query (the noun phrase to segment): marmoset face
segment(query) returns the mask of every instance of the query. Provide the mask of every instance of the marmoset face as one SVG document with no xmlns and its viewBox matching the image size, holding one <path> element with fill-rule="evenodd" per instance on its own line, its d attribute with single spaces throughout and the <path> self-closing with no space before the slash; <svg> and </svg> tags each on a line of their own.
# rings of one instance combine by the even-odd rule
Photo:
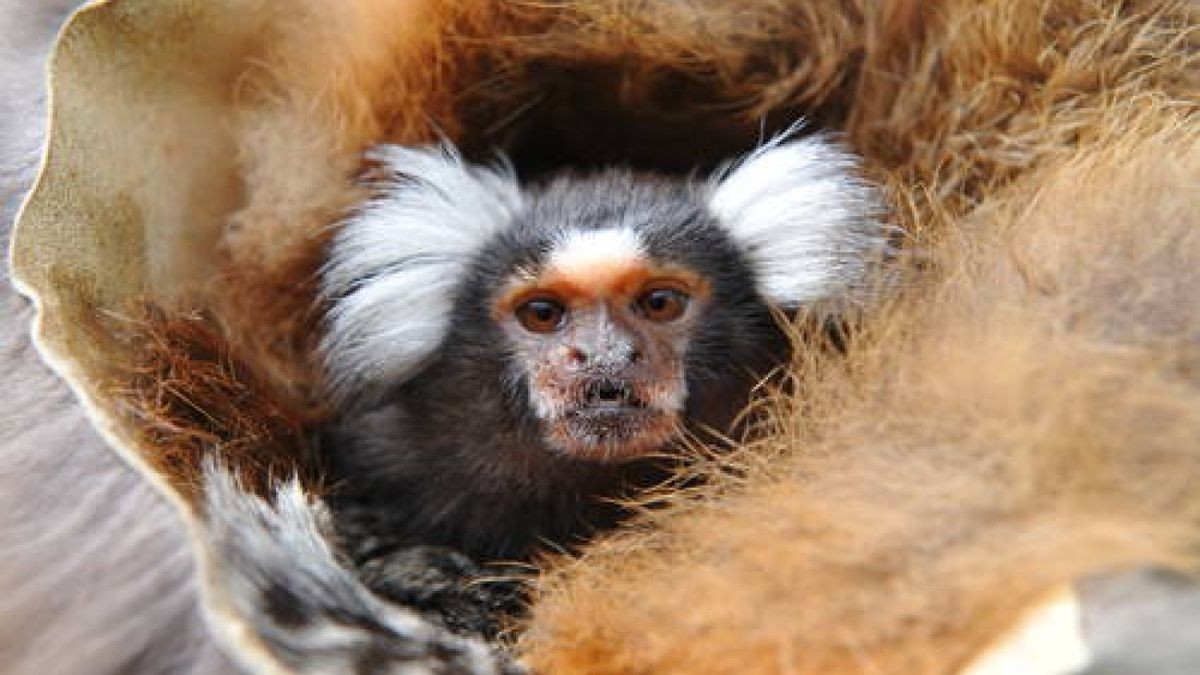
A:
<svg viewBox="0 0 1200 675">
<path fill-rule="evenodd" d="M 589 460 L 616 461 L 651 452 L 667 443 L 679 429 L 687 395 L 686 356 L 695 326 L 711 299 L 711 285 L 699 271 L 680 264 L 659 264 L 648 257 L 636 232 L 626 227 L 594 230 L 568 230 L 556 238 L 540 270 L 516 270 L 493 301 L 493 317 L 511 344 L 512 358 L 525 380 L 530 407 L 542 426 L 545 443 L 555 450 Z"/>
</svg>

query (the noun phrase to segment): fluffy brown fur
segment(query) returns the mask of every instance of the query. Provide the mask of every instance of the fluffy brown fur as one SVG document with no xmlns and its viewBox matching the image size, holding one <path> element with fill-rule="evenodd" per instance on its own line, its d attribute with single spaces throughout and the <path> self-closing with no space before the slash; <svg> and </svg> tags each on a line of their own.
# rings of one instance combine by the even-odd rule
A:
<svg viewBox="0 0 1200 675">
<path fill-rule="evenodd" d="M 331 222 L 362 195 L 352 186 L 362 149 L 375 141 L 422 142 L 444 133 L 474 156 L 502 146 L 530 173 L 552 166 L 626 161 L 673 171 L 720 161 L 804 113 L 822 128 L 841 131 L 891 193 L 911 238 L 910 285 L 892 307 L 866 318 L 844 359 L 802 358 L 794 367 L 798 391 L 766 401 L 772 423 L 766 438 L 704 469 L 708 487 L 650 516 L 641 528 L 596 546 L 581 562 L 566 564 L 543 585 L 522 649 L 545 672 L 773 672 L 946 672 L 960 666 L 1049 589 L 1078 575 L 1137 561 L 1194 570 L 1200 503 L 1183 488 L 1197 476 L 1197 320 L 1193 297 L 1200 254 L 1188 191 L 1196 183 L 1197 9 L 1183 1 L 1019 0 L 1007 3 L 765 0 L 759 3 L 577 0 L 571 3 L 371 0 L 290 2 L 272 24 L 271 47 L 242 80 L 235 98 L 246 204 L 231 218 L 224 245 L 226 271 L 206 298 L 225 347 L 210 344 L 173 402 L 208 401 L 162 412 L 157 376 L 173 372 L 176 356 L 133 370 L 134 406 L 192 447 L 196 438 L 254 448 L 260 430 L 220 397 L 229 392 L 268 400 L 248 410 L 320 409 L 320 384 L 313 365 L 312 276 Z M 265 387 L 217 365 L 227 350 L 254 366 Z M 174 338 L 150 335 L 148 345 L 177 345 Z"/>
<path fill-rule="evenodd" d="M 478 77 L 470 50 L 453 60 L 446 42 L 459 31 L 480 33 L 498 25 L 485 20 L 490 11 L 486 3 L 410 2 L 403 0 L 369 0 L 347 3 L 308 2 L 281 3 L 271 27 L 270 48 L 240 82 L 236 96 L 237 126 L 247 203 L 231 217 L 223 245 L 224 269 L 210 291 L 210 301 L 229 341 L 283 388 L 297 404 L 312 404 L 321 398 L 311 359 L 317 329 L 313 322 L 313 279 L 331 223 L 364 196 L 353 182 L 365 148 L 384 140 L 411 144 L 431 142 L 440 133 L 456 138 L 463 132 L 450 110 L 466 79 Z"/>
<path fill-rule="evenodd" d="M 278 483 L 297 474 L 307 488 L 320 493 L 319 476 L 306 439 L 307 426 L 319 418 L 312 412 L 289 408 L 286 396 L 270 390 L 249 366 L 238 361 L 230 352 L 227 341 L 200 315 L 169 316 L 160 311 L 147 310 L 141 319 L 122 321 L 112 332 L 128 341 L 126 347 L 135 361 L 108 385 L 111 396 L 120 404 L 117 409 L 141 446 L 155 448 L 145 459 L 187 500 L 195 504 L 201 496 L 203 459 L 209 457 L 234 466 L 244 487 L 261 496 L 270 496 Z"/>
<path fill-rule="evenodd" d="M 971 220 L 972 238 L 945 238 L 936 254 L 945 279 L 916 288 L 883 315 L 866 321 L 843 363 L 800 363 L 798 394 L 770 399 L 775 433 L 706 473 L 728 477 L 648 518 L 645 528 L 596 544 L 582 560 L 565 566 L 544 582 L 523 647 L 536 671 L 559 673 L 680 672 L 953 673 L 1060 584 L 1125 565 L 1157 563 L 1191 572 L 1200 560 L 1200 495 L 1194 490 L 1200 457 L 1200 322 L 1193 293 L 1200 283 L 1200 219 L 1188 194 L 1200 176 L 1197 134 L 1133 128 L 1129 139 L 1086 152 L 988 205 Z"/>
<path fill-rule="evenodd" d="M 965 213 L 1011 181 L 1095 141 L 1104 133 L 1131 125 L 1135 116 L 1150 108 L 1195 108 L 1200 81 L 1198 17 L 1194 3 L 1157 0 L 1119 3 L 1085 0 L 1021 0 L 1003 3 L 979 3 L 962 0 L 926 2 L 895 0 L 881 4 L 872 23 L 872 39 L 844 122 L 852 144 L 883 170 L 919 210 L 908 225 L 918 235 L 933 225 L 948 226 L 938 215 Z"/>
</svg>

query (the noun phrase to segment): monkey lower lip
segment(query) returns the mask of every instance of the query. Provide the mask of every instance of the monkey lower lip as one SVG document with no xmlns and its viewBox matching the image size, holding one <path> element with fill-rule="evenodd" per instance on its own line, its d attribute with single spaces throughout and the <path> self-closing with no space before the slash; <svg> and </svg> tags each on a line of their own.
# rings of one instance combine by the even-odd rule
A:
<svg viewBox="0 0 1200 675">
<path fill-rule="evenodd" d="M 625 421 L 635 423 L 655 417 L 658 413 L 641 404 L 614 401 L 591 403 L 587 405 L 567 412 L 566 417 L 574 419 Z"/>
<path fill-rule="evenodd" d="M 657 409 L 606 403 L 601 405 L 590 405 L 572 410 L 561 417 L 555 435 L 558 439 L 558 446 L 579 457 L 604 461 L 619 461 L 632 458 L 655 450 L 668 440 L 674 426 L 673 415 Z"/>
<path fill-rule="evenodd" d="M 612 412 L 636 414 L 647 410 L 647 406 L 642 402 L 630 400 L 622 401 L 605 401 L 589 402 L 588 404 L 577 409 L 567 414 L 585 414 L 596 413 L 603 414 Z"/>
</svg>

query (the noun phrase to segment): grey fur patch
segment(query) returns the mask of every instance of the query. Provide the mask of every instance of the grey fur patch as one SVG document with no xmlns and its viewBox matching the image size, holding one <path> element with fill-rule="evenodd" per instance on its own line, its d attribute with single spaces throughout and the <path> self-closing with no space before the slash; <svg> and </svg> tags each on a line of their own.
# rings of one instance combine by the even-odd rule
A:
<svg viewBox="0 0 1200 675">
<path fill-rule="evenodd" d="M 1095 658 L 1084 675 L 1130 675 L 1142 673 L 1161 675 L 1185 675 L 1200 670 L 1200 583 L 1195 579 L 1165 569 L 1149 567 L 1122 571 L 1085 579 L 1077 585 L 1081 598 L 1083 634 Z"/>
</svg>

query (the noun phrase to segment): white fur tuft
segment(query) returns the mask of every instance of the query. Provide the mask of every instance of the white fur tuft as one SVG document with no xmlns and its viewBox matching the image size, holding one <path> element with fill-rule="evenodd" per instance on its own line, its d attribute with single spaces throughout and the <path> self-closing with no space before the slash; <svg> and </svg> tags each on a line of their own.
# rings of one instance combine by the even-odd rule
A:
<svg viewBox="0 0 1200 675">
<path fill-rule="evenodd" d="M 824 299 L 849 297 L 865 280 L 871 260 L 879 258 L 887 248 L 887 229 L 880 223 L 884 210 L 879 192 L 856 176 L 857 158 L 830 141 L 819 136 L 787 142 L 789 131 L 718 173 L 713 180 L 709 206 L 751 258 L 760 292 L 770 301 L 788 308 Z"/>
<path fill-rule="evenodd" d="M 383 145 L 370 154 L 388 172 L 380 194 L 342 224 L 322 273 L 322 293 L 330 308 L 321 348 L 332 395 L 343 400 L 352 393 L 371 393 L 382 383 L 403 381 L 421 367 L 443 339 L 449 323 L 452 295 L 470 259 L 491 236 L 506 227 L 521 204 L 521 194 L 510 168 L 504 165 L 491 168 L 468 166 L 452 147 L 410 149 Z"/>
</svg>

